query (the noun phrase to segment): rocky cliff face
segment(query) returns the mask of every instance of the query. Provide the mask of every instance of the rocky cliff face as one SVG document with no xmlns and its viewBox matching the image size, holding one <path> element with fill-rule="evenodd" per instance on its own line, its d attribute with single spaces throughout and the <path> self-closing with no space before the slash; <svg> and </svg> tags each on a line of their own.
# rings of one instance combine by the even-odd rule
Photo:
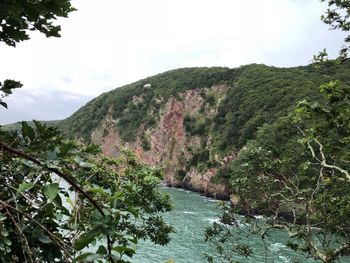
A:
<svg viewBox="0 0 350 263">
<path fill-rule="evenodd" d="M 316 101 L 321 99 L 318 91 L 321 84 L 338 79 L 345 83 L 349 83 L 350 62 L 339 65 L 329 66 L 316 70 L 313 65 L 291 68 L 281 68 L 252 64 L 233 69 L 219 67 L 185 68 L 172 70 L 131 83 L 100 95 L 89 102 L 68 118 L 60 122 L 58 126 L 67 137 L 100 144 L 106 155 L 117 156 L 124 147 L 134 152 L 143 163 L 161 166 L 165 172 L 165 183 L 172 186 L 187 188 L 220 198 L 229 198 L 229 190 L 222 183 L 231 187 L 231 202 L 235 204 L 242 202 L 250 206 L 250 197 L 242 197 L 242 191 L 234 191 L 239 188 L 232 184 L 247 174 L 260 173 L 259 165 L 254 163 L 255 155 L 244 157 L 239 156 L 246 147 L 255 147 L 257 136 L 266 136 L 266 140 L 271 137 L 269 130 L 278 127 L 280 121 L 300 101 L 310 98 Z M 246 167 L 252 161 L 252 170 L 247 172 L 239 167 Z M 283 145 L 289 140 L 281 139 L 279 143 Z"/>
<path fill-rule="evenodd" d="M 157 103 L 162 105 L 158 111 L 151 109 L 149 113 L 157 122 L 151 127 L 145 128 L 145 125 L 141 125 L 138 130 L 136 138 L 133 142 L 126 142 L 122 140 L 118 133 L 117 124 L 119 120 L 113 118 L 110 110 L 102 122 L 93 132 L 91 136 L 93 143 L 101 145 L 104 153 L 110 156 L 117 156 L 123 147 L 133 151 L 139 159 L 143 162 L 150 165 L 159 165 L 164 169 L 165 175 L 164 183 L 170 186 L 181 187 L 204 193 L 209 196 L 213 196 L 221 199 L 228 198 L 228 190 L 226 186 L 213 183 L 211 179 L 215 176 L 217 169 L 231 158 L 232 159 L 234 154 L 220 160 L 217 155 L 213 154 L 213 148 L 210 136 L 202 136 L 199 134 L 193 134 L 185 128 L 185 123 L 189 126 L 194 125 L 193 122 L 198 122 L 200 126 L 205 122 L 210 130 L 212 118 L 216 115 L 219 104 L 225 96 L 229 87 L 226 85 L 217 85 L 210 88 L 194 89 L 183 92 L 171 97 L 165 101 L 161 97 L 157 99 Z M 209 154 L 209 159 L 220 165 L 213 168 L 204 168 L 190 163 L 193 158 L 200 151 L 204 151 Z M 142 96 L 134 96 L 131 103 L 135 104 L 142 103 L 143 99 Z M 208 97 L 211 98 L 208 103 Z"/>
</svg>

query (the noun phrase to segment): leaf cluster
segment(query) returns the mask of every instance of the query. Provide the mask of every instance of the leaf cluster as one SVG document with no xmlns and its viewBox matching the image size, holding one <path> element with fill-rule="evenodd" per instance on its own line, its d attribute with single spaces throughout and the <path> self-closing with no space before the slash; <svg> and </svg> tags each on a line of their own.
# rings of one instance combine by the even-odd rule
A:
<svg viewBox="0 0 350 263">
<path fill-rule="evenodd" d="M 239 199 L 234 211 L 250 215 L 261 214 L 272 217 L 270 227 L 264 228 L 267 233 L 271 229 L 287 229 L 291 238 L 288 244 L 299 252 L 308 254 L 323 262 L 333 262 L 348 251 L 350 237 L 349 233 L 350 199 L 349 153 L 350 121 L 349 86 L 339 81 L 321 85 L 320 91 L 323 96 L 323 100 L 306 100 L 299 103 L 293 111 L 286 117 L 280 117 L 276 122 L 262 126 L 258 131 L 256 139 L 249 141 L 241 151 L 236 160 L 219 172 L 219 176 L 225 176 L 226 180 L 230 182 L 232 191 Z M 291 223 L 281 226 L 281 217 Z"/>
<path fill-rule="evenodd" d="M 7 108 L 7 104 L 3 101 L 3 99 L 11 94 L 12 94 L 12 90 L 17 88 L 21 88 L 23 86 L 20 82 L 8 79 L 1 83 L 0 81 L 0 105 L 6 108 Z"/>
<path fill-rule="evenodd" d="M 110 159 L 102 156 L 98 147 L 65 140 L 57 129 L 34 121 L 34 128 L 23 121 L 21 131 L 0 132 L 1 149 L 0 182 L 0 232 L 3 238 L 0 244 L 0 259 L 5 262 L 32 262 L 36 261 L 63 262 L 73 261 L 80 262 L 95 260 L 106 260 L 110 262 L 127 262 L 135 252 L 138 239 L 150 239 L 153 243 L 164 245 L 169 242 L 169 234 L 174 230 L 164 222 L 160 213 L 167 212 L 172 208 L 169 197 L 156 189 L 163 175 L 159 169 L 140 165 L 131 153 L 127 153 L 120 159 Z"/>
<path fill-rule="evenodd" d="M 60 25 L 55 25 L 54 22 L 58 17 L 67 17 L 69 13 L 75 10 L 71 5 L 70 0 L 48 0 L 44 1 L 28 0 L 24 1 L 4 0 L 0 2 L 0 41 L 8 45 L 15 47 L 17 43 L 29 39 L 28 31 L 38 31 L 46 35 L 46 37 L 60 37 L 59 33 L 61 29 Z"/>
</svg>

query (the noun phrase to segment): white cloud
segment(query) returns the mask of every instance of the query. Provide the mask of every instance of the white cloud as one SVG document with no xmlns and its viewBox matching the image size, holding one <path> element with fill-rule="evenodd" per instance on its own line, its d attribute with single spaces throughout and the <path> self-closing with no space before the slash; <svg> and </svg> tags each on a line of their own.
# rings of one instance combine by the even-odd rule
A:
<svg viewBox="0 0 350 263">
<path fill-rule="evenodd" d="M 334 56 L 341 45 L 344 35 L 338 32 L 328 31 L 327 26 L 320 21 L 320 16 L 326 7 L 317 0 L 253 0 L 249 1 L 237 0 L 130 0 L 103 0 L 99 1 L 73 0 L 73 4 L 79 10 L 71 14 L 70 18 L 57 21 L 62 25 L 62 38 L 48 39 L 38 33 L 33 33 L 31 40 L 19 44 L 17 48 L 8 47 L 0 42 L 0 79 L 10 78 L 22 81 L 25 85 L 22 91 L 16 92 L 8 102 L 10 111 L 0 110 L 0 124 L 28 118 L 54 119 L 66 117 L 87 101 L 103 92 L 148 76 L 179 67 L 202 66 L 221 66 L 234 67 L 250 63 L 261 63 L 278 66 L 294 66 L 308 64 L 313 54 L 327 47 Z M 43 102 L 37 109 L 32 102 L 41 91 L 46 94 L 41 100 L 48 100 L 50 94 L 54 94 L 56 99 L 49 104 Z M 52 110 L 48 106 L 55 108 L 57 114 Z M 61 102 L 69 97 L 66 104 Z"/>
</svg>

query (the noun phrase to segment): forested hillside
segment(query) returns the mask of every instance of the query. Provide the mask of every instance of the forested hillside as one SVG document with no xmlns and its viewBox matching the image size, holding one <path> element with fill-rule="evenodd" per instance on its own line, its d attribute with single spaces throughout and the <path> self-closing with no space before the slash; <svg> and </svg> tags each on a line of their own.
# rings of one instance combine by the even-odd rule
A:
<svg viewBox="0 0 350 263">
<path fill-rule="evenodd" d="M 185 68 L 170 71 L 132 83 L 101 95 L 88 103 L 69 118 L 59 123 L 60 128 L 70 137 L 84 139 L 101 145 L 106 154 L 116 156 L 124 146 L 135 152 L 143 162 L 153 165 L 161 165 L 167 174 L 166 181 L 169 185 L 180 186 L 203 192 L 209 195 L 226 198 L 231 191 L 227 186 L 234 177 L 230 168 L 247 142 L 256 138 L 260 141 L 266 134 L 279 133 L 279 118 L 285 116 L 294 109 L 300 100 L 324 100 L 318 90 L 321 84 L 337 79 L 345 83 L 350 83 L 350 62 L 339 64 L 327 63 L 316 69 L 313 65 L 291 68 L 280 68 L 254 64 L 239 67 L 234 69 L 224 68 Z M 287 143 L 291 132 L 297 132 L 292 127 L 284 134 L 279 134 L 278 147 L 290 149 Z"/>
</svg>

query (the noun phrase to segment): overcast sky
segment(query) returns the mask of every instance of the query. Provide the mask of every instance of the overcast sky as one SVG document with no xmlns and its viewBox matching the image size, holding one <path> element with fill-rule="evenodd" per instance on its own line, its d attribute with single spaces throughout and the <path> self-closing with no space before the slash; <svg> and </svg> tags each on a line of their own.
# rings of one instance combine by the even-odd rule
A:
<svg viewBox="0 0 350 263">
<path fill-rule="evenodd" d="M 320 17 L 327 7 L 318 0 L 136 0 L 72 0 L 73 5 L 79 10 L 70 15 L 68 19 L 58 20 L 62 27 L 61 38 L 48 38 L 38 33 L 31 34 L 31 40 L 20 43 L 15 49 L 0 42 L 0 81 L 9 78 L 22 81 L 24 87 L 5 100 L 8 104 L 10 110 L 0 109 L 0 124 L 33 119 L 46 120 L 61 119 L 69 116 L 88 101 L 101 93 L 155 74 L 180 67 L 217 66 L 235 67 L 251 63 L 256 63 L 284 67 L 296 66 L 309 64 L 313 55 L 325 47 L 333 57 L 341 46 L 344 35 L 339 32 L 329 31 L 327 26 L 320 21 Z"/>
</svg>

